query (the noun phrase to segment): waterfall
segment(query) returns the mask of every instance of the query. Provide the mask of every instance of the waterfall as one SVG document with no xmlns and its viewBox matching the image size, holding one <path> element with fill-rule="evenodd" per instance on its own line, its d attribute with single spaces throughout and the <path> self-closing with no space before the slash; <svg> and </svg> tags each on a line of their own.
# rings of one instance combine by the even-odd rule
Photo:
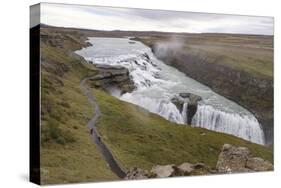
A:
<svg viewBox="0 0 281 188">
<path fill-rule="evenodd" d="M 197 111 L 192 120 L 192 125 L 196 127 L 200 127 L 219 132 L 228 133 L 255 143 L 264 144 L 264 135 L 259 123 L 254 116 L 249 114 L 245 115 L 241 115 L 237 113 L 236 114 L 224 112 L 213 108 L 212 106 L 201 104 L 199 104 L 197 110 Z"/>
<path fill-rule="evenodd" d="M 185 122 L 182 115 L 179 111 L 175 105 L 168 100 L 160 99 L 152 99 L 149 97 L 143 97 L 142 95 L 138 95 L 138 94 L 133 95 L 130 93 L 124 93 L 120 98 L 120 99 L 142 107 L 148 110 L 153 113 L 157 114 L 172 122 L 174 122 L 180 124 L 184 124 Z"/>
<path fill-rule="evenodd" d="M 182 117 L 184 123 L 187 123 L 188 117 L 187 118 L 188 110 L 188 104 L 186 101 L 183 105 L 183 108 L 181 113 Z"/>
<path fill-rule="evenodd" d="M 157 59 L 148 47 L 139 42 L 130 43 L 130 39 L 120 38 L 93 38 L 88 39 L 94 45 L 76 52 L 87 60 L 95 64 L 103 64 L 115 66 L 122 66 L 128 69 L 130 75 L 136 87 L 134 91 L 130 93 L 126 93 L 120 96 L 120 93 L 113 88 L 111 89 L 112 95 L 120 99 L 142 107 L 153 113 L 155 113 L 170 121 L 180 124 L 187 124 L 187 120 L 188 102 L 184 102 L 181 111 L 178 108 L 170 99 L 182 92 L 186 92 L 195 94 L 201 97 L 202 101 L 198 105 L 195 115 L 193 116 L 191 124 L 195 127 L 200 127 L 215 131 L 229 134 L 260 144 L 264 144 L 264 135 L 259 123 L 253 114 L 237 104 L 221 96 L 214 92 L 208 87 L 187 76 L 174 68 L 167 65 Z"/>
</svg>

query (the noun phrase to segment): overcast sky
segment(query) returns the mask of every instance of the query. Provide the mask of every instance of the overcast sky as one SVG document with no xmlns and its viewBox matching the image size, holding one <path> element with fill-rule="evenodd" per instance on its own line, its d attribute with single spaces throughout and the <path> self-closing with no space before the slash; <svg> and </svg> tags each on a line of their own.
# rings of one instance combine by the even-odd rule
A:
<svg viewBox="0 0 281 188">
<path fill-rule="evenodd" d="M 273 35 L 273 17 L 267 17 L 245 16 L 239 16 L 219 14 L 193 13 L 189 12 L 168 11 L 139 9 L 119 8 L 102 7 L 92 6 L 65 5 L 61 4 L 51 4 L 41 3 L 41 23 L 56 26 L 83 28 L 101 30 L 122 30 L 145 31 L 181 32 L 202 33 L 210 32 L 213 33 L 233 33 L 256 34 L 260 34 Z M 34 14 L 38 14 L 36 10 Z"/>
</svg>

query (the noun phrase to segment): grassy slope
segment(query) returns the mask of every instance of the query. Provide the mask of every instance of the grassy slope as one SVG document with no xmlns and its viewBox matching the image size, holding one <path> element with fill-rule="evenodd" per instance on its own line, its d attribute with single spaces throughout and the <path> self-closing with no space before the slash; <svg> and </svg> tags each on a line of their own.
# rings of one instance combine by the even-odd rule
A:
<svg viewBox="0 0 281 188">
<path fill-rule="evenodd" d="M 223 144 L 227 143 L 239 146 L 248 146 L 255 156 L 259 156 L 273 162 L 272 149 L 255 144 L 250 143 L 241 139 L 228 135 L 214 132 L 199 128 L 193 128 L 189 126 L 183 126 L 174 124 L 137 106 L 121 101 L 99 90 L 95 90 L 94 92 L 98 100 L 103 115 L 98 124 L 98 129 L 102 135 L 102 139 L 109 145 L 117 159 L 123 167 L 127 169 L 134 166 L 149 169 L 156 164 L 179 164 L 185 162 L 203 162 L 211 167 L 215 167 L 218 155 Z"/>
<path fill-rule="evenodd" d="M 41 73 L 42 77 L 42 94 L 41 99 L 42 103 L 41 142 L 41 176 L 42 184 L 46 184 L 74 182 L 97 181 L 119 179 L 116 175 L 112 173 L 99 152 L 95 144 L 91 141 L 86 125 L 93 112 L 91 106 L 82 92 L 79 86 L 81 79 L 88 75 L 95 73 L 90 69 L 91 67 L 76 56 L 65 50 L 66 49 L 72 50 L 76 48 L 75 43 L 69 42 L 66 37 L 64 45 L 64 48 L 53 47 L 42 42 L 42 69 Z M 55 34 L 61 38 L 64 38 L 65 34 L 60 35 Z M 43 30 L 42 33 L 47 32 Z"/>
</svg>

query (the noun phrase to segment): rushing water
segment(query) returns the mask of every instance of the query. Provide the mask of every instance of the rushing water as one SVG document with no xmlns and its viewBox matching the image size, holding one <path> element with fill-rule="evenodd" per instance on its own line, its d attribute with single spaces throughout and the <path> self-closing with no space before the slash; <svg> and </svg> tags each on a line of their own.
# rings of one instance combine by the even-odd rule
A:
<svg viewBox="0 0 281 188">
<path fill-rule="evenodd" d="M 202 100 L 199 102 L 197 111 L 192 120 L 192 126 L 201 127 L 211 130 L 231 134 L 259 144 L 264 144 L 264 135 L 260 125 L 256 118 L 248 111 L 244 108 L 233 102 L 215 93 L 208 87 L 188 77 L 176 69 L 165 64 L 156 58 L 148 47 L 139 42 L 130 40 L 126 38 L 95 38 L 93 37 L 88 40 L 94 45 L 76 52 L 94 64 L 106 64 L 114 66 L 118 65 L 126 67 L 128 69 L 136 87 L 132 93 L 126 93 L 121 96 L 115 93 L 113 95 L 123 100 L 138 105 L 171 121 L 184 125 L 187 121 L 186 113 L 188 102 L 183 105 L 183 112 L 180 112 L 176 106 L 171 102 L 171 98 L 182 92 L 192 93 L 202 97 Z"/>
</svg>

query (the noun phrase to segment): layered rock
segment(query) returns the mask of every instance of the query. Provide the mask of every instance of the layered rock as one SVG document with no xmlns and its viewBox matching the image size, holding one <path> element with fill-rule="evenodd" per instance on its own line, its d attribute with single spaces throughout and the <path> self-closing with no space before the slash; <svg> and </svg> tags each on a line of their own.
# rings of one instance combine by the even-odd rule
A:
<svg viewBox="0 0 281 188">
<path fill-rule="evenodd" d="M 116 88 L 120 90 L 120 94 L 126 93 L 127 92 L 131 92 L 135 87 L 133 82 L 129 74 L 129 71 L 124 67 L 120 66 L 100 65 L 96 65 L 96 66 L 98 73 L 96 76 L 90 79 L 95 87 L 101 88 L 110 92 L 111 88 Z"/>
</svg>

